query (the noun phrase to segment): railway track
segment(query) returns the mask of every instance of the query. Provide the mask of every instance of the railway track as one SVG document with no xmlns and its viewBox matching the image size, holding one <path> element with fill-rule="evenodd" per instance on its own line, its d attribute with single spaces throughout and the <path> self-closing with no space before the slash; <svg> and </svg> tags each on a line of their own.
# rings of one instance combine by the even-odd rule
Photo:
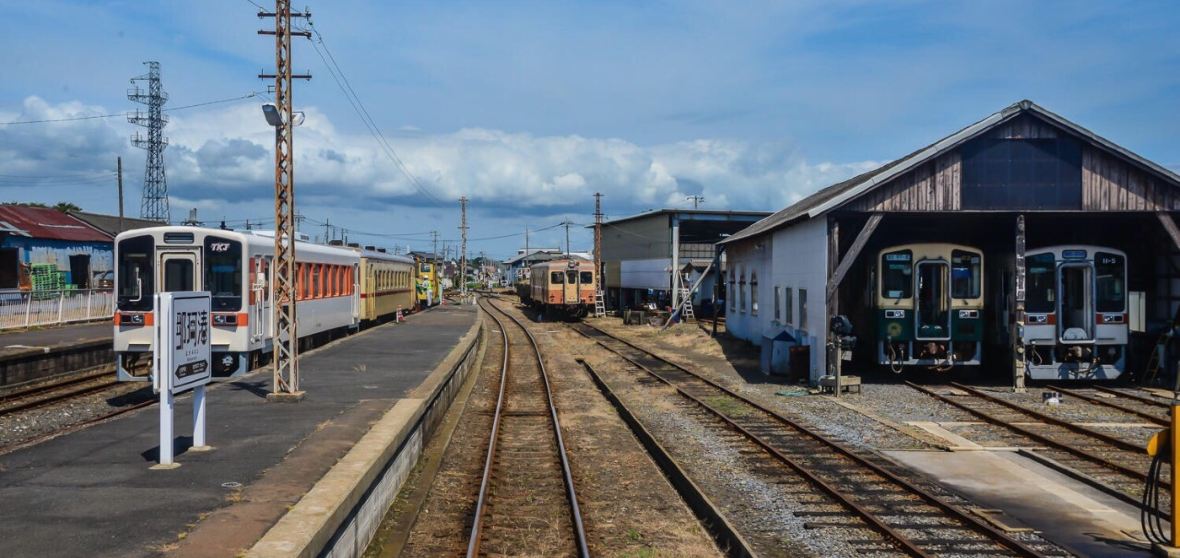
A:
<svg viewBox="0 0 1180 558">
<path fill-rule="evenodd" d="M 1054 390 L 1092 404 L 1126 413 L 1165 428 L 1170 425 L 1169 412 L 1170 408 L 1168 404 L 1121 391 L 1099 386 L 1090 386 L 1096 393 L 1088 393 L 1080 389 L 1049 386 Z"/>
<path fill-rule="evenodd" d="M 867 456 L 695 373 L 587 324 L 570 324 L 572 328 L 658 381 L 671 387 L 714 419 L 708 423 L 737 432 L 780 463 L 779 474 L 788 478 L 801 477 L 880 534 L 899 551 L 912 556 L 954 555 L 973 556 L 1042 556 L 1041 551 L 1002 532 L 969 513 L 899 476 L 883 458 Z M 861 550 L 866 553 L 882 553 L 879 541 L 863 541 Z"/>
<path fill-rule="evenodd" d="M 60 380 L 10 392 L 0 397 L 0 417 L 46 406 L 108 390 L 118 385 L 109 365 L 70 375 Z"/>
<path fill-rule="evenodd" d="M 953 383 L 946 387 L 932 387 L 906 382 L 909 386 L 938 400 L 965 411 L 986 423 L 1001 427 L 1017 437 L 1044 447 L 1035 453 L 1051 458 L 1054 463 L 1067 467 L 1066 473 L 1080 473 L 1079 479 L 1140 508 L 1142 492 L 1150 462 L 1142 446 L 1031 409 L 969 386 Z M 1170 482 L 1161 481 L 1161 486 L 1170 487 Z"/>
<path fill-rule="evenodd" d="M 525 325 L 490 301 L 480 298 L 480 304 L 501 330 L 504 350 L 499 389 L 466 556 L 520 554 L 525 549 L 546 548 L 545 555 L 589 556 L 584 527 L 549 380 L 538 345 Z"/>
</svg>

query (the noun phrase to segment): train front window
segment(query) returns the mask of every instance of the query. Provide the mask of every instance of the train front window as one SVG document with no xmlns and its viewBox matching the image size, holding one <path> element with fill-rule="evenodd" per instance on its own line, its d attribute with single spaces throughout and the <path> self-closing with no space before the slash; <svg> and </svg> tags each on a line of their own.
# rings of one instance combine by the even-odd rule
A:
<svg viewBox="0 0 1180 558">
<path fill-rule="evenodd" d="M 1120 255 L 1102 252 L 1096 252 L 1094 257 L 1096 278 L 1096 312 L 1122 312 L 1125 308 L 1126 291 L 1125 286 L 1125 258 Z"/>
<path fill-rule="evenodd" d="M 980 254 L 958 250 L 953 250 L 951 260 L 951 286 L 952 298 L 961 299 L 978 298 L 981 293 L 981 266 L 982 258 Z"/>
<path fill-rule="evenodd" d="M 896 299 L 911 298 L 913 286 L 912 273 L 912 253 L 908 250 L 887 253 L 882 255 L 881 293 L 884 298 Z"/>
<path fill-rule="evenodd" d="M 211 304 L 214 311 L 238 311 L 242 308 L 243 277 L 242 244 L 236 241 L 212 236 L 207 236 L 204 243 L 205 253 L 205 265 L 204 288 L 211 292 L 212 300 Z"/>
<path fill-rule="evenodd" d="M 578 272 L 573 270 L 566 271 L 566 283 L 572 285 L 577 284 Z"/>
<path fill-rule="evenodd" d="M 154 242 L 152 236 L 137 236 L 120 241 L 118 247 L 118 294 L 117 305 L 120 311 L 152 311 L 154 292 L 153 267 Z"/>
<path fill-rule="evenodd" d="M 580 274 L 580 283 L 583 285 L 592 285 L 594 281 L 593 278 L 593 272 L 583 271 Z"/>
<path fill-rule="evenodd" d="M 170 258 L 164 260 L 164 292 L 192 291 L 194 287 L 193 272 L 193 264 L 192 260 L 184 258 Z"/>
<path fill-rule="evenodd" d="M 1033 313 L 1049 313 L 1054 311 L 1056 299 L 1055 272 L 1055 256 L 1051 253 L 1043 253 L 1026 257 L 1026 311 Z"/>
<path fill-rule="evenodd" d="M 1092 267 L 1084 265 L 1065 265 L 1061 267 L 1060 282 L 1061 291 L 1059 325 L 1062 339 L 1068 341 L 1088 340 L 1092 338 L 1092 325 L 1094 320 L 1090 288 Z"/>
<path fill-rule="evenodd" d="M 563 283 L 564 275 L 561 271 L 555 271 L 550 273 L 550 284 L 559 284 Z"/>
</svg>

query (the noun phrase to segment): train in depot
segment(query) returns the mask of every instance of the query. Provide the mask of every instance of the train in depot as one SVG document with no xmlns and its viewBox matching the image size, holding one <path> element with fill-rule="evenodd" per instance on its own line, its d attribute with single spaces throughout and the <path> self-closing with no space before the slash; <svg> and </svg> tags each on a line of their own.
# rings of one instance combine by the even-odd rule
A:
<svg viewBox="0 0 1180 558">
<path fill-rule="evenodd" d="M 547 314 L 585 317 L 593 307 L 596 293 L 596 276 L 593 262 L 574 259 L 559 259 L 535 264 L 530 267 L 527 289 L 523 283 L 518 291 L 523 303 L 538 309 Z"/>
<path fill-rule="evenodd" d="M 947 371 L 957 366 L 976 366 L 981 363 L 984 322 L 983 250 L 963 245 L 940 243 L 918 243 L 888 247 L 878 252 L 874 303 L 875 309 L 878 362 L 900 373 L 905 366 L 923 366 Z"/>
<path fill-rule="evenodd" d="M 1129 333 L 1127 277 L 1127 257 L 1125 252 L 1111 248 L 1087 245 L 1061 245 L 1027 250 L 1025 259 L 1026 273 L 1026 315 L 1023 338 L 1027 375 L 1033 379 L 1057 380 L 1076 379 L 1116 379 L 1126 370 L 1126 352 Z"/>
<path fill-rule="evenodd" d="M 213 377 L 222 378 L 244 375 L 272 351 L 274 274 L 273 269 L 274 237 L 257 231 L 234 231 L 186 226 L 161 226 L 123 232 L 115 238 L 115 274 L 114 351 L 119 381 L 149 381 L 150 361 L 155 338 L 154 295 L 159 292 L 209 290 L 212 300 Z M 353 247 L 320 245 L 296 240 L 296 313 L 301 344 L 357 330 L 361 326 L 388 320 L 400 310 L 412 310 L 417 302 L 414 287 L 415 261 L 407 257 Z"/>
</svg>

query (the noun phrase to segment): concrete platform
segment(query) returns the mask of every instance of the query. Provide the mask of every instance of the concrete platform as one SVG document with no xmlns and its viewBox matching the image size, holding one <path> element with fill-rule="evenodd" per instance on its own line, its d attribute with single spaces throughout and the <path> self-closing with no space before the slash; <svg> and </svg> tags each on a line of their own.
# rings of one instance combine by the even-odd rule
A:
<svg viewBox="0 0 1180 558">
<path fill-rule="evenodd" d="M 113 326 L 110 320 L 94 322 L 28 330 L 16 330 L 0 332 L 0 360 L 32 350 L 43 351 L 51 351 L 83 343 L 106 340 L 110 341 L 113 337 Z"/>
<path fill-rule="evenodd" d="M 176 453 L 181 467 L 173 470 L 149 470 L 158 453 L 158 410 L 153 407 L 0 457 L 0 556 L 149 556 L 165 554 L 234 556 L 251 547 L 363 437 L 404 398 L 417 397 L 461 339 L 472 338 L 477 312 L 474 306 L 444 306 L 411 317 L 406 324 L 382 326 L 311 352 L 301 359 L 302 385 L 308 396 L 295 405 L 266 403 L 271 377 L 268 370 L 210 388 L 208 410 L 210 452 L 189 452 L 192 407 L 187 396 L 178 402 Z"/>
</svg>

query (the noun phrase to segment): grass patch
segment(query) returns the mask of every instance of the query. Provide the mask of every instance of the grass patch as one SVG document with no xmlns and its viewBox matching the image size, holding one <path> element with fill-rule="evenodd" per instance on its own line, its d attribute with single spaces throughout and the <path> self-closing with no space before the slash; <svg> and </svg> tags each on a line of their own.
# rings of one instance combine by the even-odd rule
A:
<svg viewBox="0 0 1180 558">
<path fill-rule="evenodd" d="M 747 416 L 750 412 L 748 407 L 744 404 L 737 400 L 727 396 L 722 396 L 709 396 L 702 398 L 703 402 L 724 415 L 732 417 L 740 417 Z"/>
</svg>

